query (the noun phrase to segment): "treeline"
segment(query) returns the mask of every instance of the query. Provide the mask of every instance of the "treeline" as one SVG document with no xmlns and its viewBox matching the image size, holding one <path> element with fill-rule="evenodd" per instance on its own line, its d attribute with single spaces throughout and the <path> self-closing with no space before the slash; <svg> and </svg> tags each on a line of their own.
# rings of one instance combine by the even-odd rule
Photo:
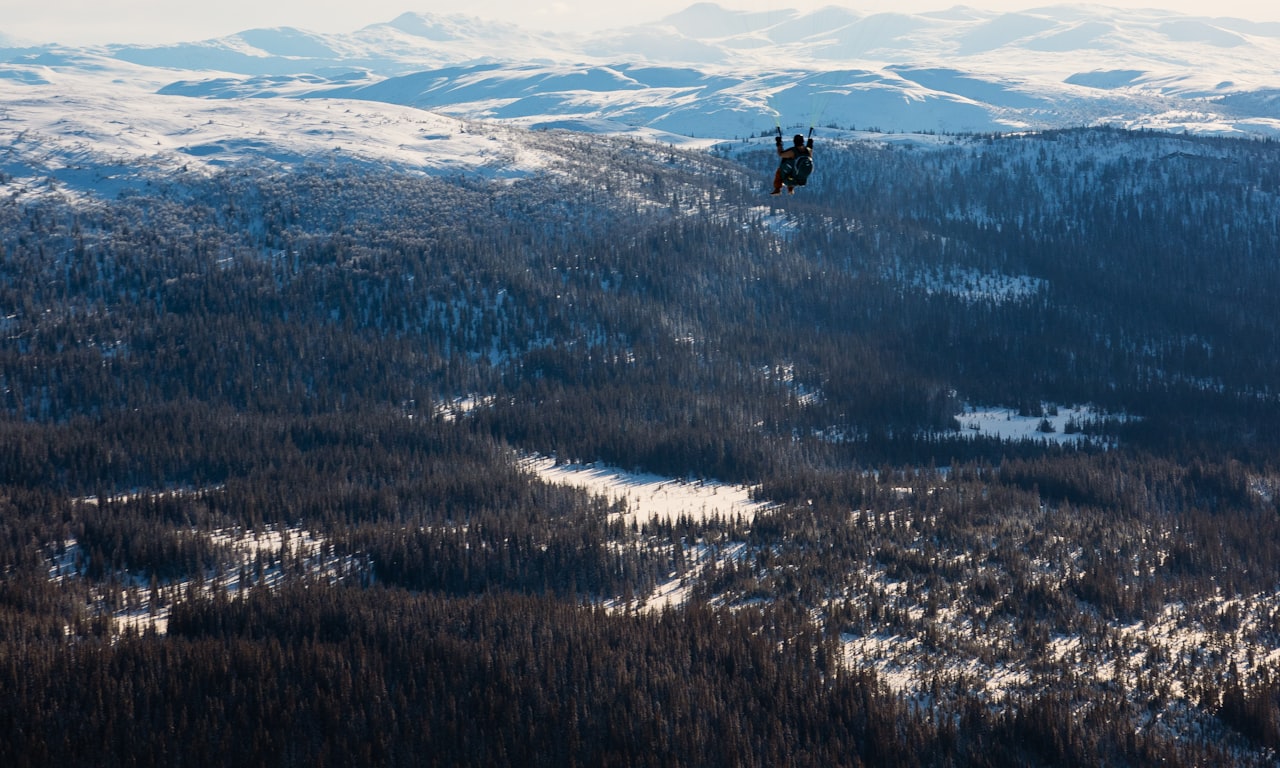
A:
<svg viewBox="0 0 1280 768">
<path fill-rule="evenodd" d="M 1177 743 L 1152 728 L 1135 735 L 1123 697 L 1081 700 L 1064 693 L 1017 705 L 1002 716 L 978 706 L 916 710 L 889 694 L 870 676 L 843 668 L 839 647 L 787 606 L 729 611 L 693 607 L 652 617 L 615 615 L 542 598 L 495 595 L 461 600 L 394 590 L 355 590 L 310 584 L 271 594 L 189 601 L 174 608 L 167 637 L 127 635 L 113 643 L 86 641 L 70 647 L 6 648 L 0 676 L 0 756 L 7 765 L 341 765 L 472 765 L 851 766 L 1219 764 L 1231 756 L 1210 744 Z"/>
<path fill-rule="evenodd" d="M 268 421 L 242 424 L 244 472 L 218 488 L 79 500 L 8 486 L 0 606 L 13 674 L 29 674 L 13 696 L 42 696 L 41 662 L 51 678 L 89 670 L 64 665 L 98 658 L 100 685 L 122 685 L 116 652 L 189 680 L 209 679 L 203 692 L 249 678 L 268 688 L 280 680 L 256 666 L 232 672 L 200 671 L 202 652 L 175 638 L 244 633 L 215 656 L 251 654 L 274 635 L 303 638 L 292 662 L 271 654 L 271 663 L 315 672 L 312 642 L 326 641 L 325 665 L 348 653 L 374 610 L 389 624 L 409 621 L 403 602 L 429 598 L 432 605 L 495 599 L 507 613 L 506 596 L 526 595 L 528 611 L 555 610 L 529 622 L 557 632 L 563 617 L 595 605 L 608 601 L 642 628 L 651 620 L 633 613 L 659 583 L 683 577 L 691 588 L 691 605 L 729 604 L 709 621 L 723 634 L 736 635 L 743 606 L 773 606 L 757 619 L 775 630 L 803 631 L 836 675 L 844 639 L 887 634 L 923 638 L 937 658 L 935 692 L 920 700 L 888 696 L 888 712 L 915 712 L 893 732 L 907 743 L 905 762 L 956 758 L 974 740 L 973 764 L 990 751 L 1023 764 L 1078 764 L 1102 740 L 1127 757 L 1115 764 L 1248 763 L 1250 754 L 1266 755 L 1272 684 L 1265 666 L 1229 675 L 1228 635 L 1265 649 L 1280 640 L 1280 611 L 1261 602 L 1260 623 L 1246 625 L 1247 599 L 1233 614 L 1193 607 L 1218 594 L 1255 596 L 1280 581 L 1276 506 L 1249 489 L 1254 476 L 1240 463 L 1187 465 L 1113 452 L 953 466 L 946 472 L 884 468 L 876 472 L 803 472 L 763 487 L 760 494 L 789 504 L 741 521 L 682 519 L 632 528 L 611 518 L 620 508 L 534 480 L 465 423 L 396 417 L 341 417 L 290 431 Z M 236 568 L 207 535 L 211 530 L 276 528 L 296 523 L 324 533 L 333 552 L 361 556 L 362 570 L 336 587 L 304 568 L 288 565 L 278 593 L 252 576 L 243 599 L 171 587 L 189 579 L 215 585 Z M 1170 602 L 1184 604 L 1181 621 L 1216 639 L 1202 651 L 1150 648 L 1130 690 L 1074 676 L 1100 659 L 1143 653 L 1112 627 L 1157 619 Z M 1182 727 L 1131 737 L 1132 721 L 1169 704 L 1171 680 L 1191 691 L 1202 717 L 1221 716 L 1223 734 L 1187 744 Z M 990 664 L 1028 665 L 1029 679 L 1015 703 L 995 708 L 948 664 L 958 651 Z M 125 630 L 110 619 L 131 586 L 145 595 L 158 588 L 168 608 L 168 637 L 110 639 Z M 262 720 L 261 750 L 284 732 L 344 733 L 306 708 Z M 1052 637 L 1082 637 L 1078 660 L 1068 663 L 1053 651 Z M 380 676 L 372 692 L 356 687 L 333 704 L 341 711 L 373 705 L 348 698 L 379 695 Z M 181 687 L 162 700 L 188 709 L 205 694 Z M 133 687 L 99 697 L 131 713 Z M 231 726 L 192 715 L 182 733 Z M 478 653 L 491 642 L 483 621 L 469 619 L 481 635 L 467 648 Z M 491 728 L 523 733 L 523 721 L 496 716 Z M 604 664 L 592 648 L 568 654 L 588 665 Z M 696 726 L 665 709 L 672 731 Z M 80 549 L 79 563 L 59 549 L 68 540 Z M 173 667 L 163 660 L 188 651 L 197 655 Z M 136 732 L 125 743 L 170 737 Z M 627 657 L 638 650 L 618 643 L 609 651 Z M 1093 711 L 1086 724 L 1061 713 Z M 722 560 L 713 553 L 738 547 L 741 554 Z M 325 746 L 339 756 L 355 742 Z M 565 748 L 538 741 L 538 754 Z"/>
</svg>

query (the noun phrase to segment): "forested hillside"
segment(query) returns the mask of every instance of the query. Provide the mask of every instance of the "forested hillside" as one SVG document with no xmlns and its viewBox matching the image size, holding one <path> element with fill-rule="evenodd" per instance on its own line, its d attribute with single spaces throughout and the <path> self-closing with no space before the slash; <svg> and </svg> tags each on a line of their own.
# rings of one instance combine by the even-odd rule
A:
<svg viewBox="0 0 1280 768">
<path fill-rule="evenodd" d="M 338 163 L 171 175 L 110 200 L 0 187 L 0 756 L 5 765 L 460 765 L 1271 765 L 1280 746 L 1280 313 L 1280 148 L 1275 144 L 1096 129 L 1026 135 L 819 143 L 816 177 L 794 196 L 768 197 L 772 142 L 726 145 L 710 155 L 559 131 L 522 134 L 521 145 L 559 159 L 538 176 L 512 181 L 417 176 Z M 542 480 L 522 460 L 531 455 L 749 485 L 770 507 L 750 520 L 698 513 L 628 525 L 620 503 Z M 1041 418 L 1044 439 L 1016 440 L 971 428 L 966 413 L 996 405 Z M 1051 439 L 1050 413 L 1086 405 L 1069 441 Z M 650 597 L 678 582 L 684 603 L 656 611 Z"/>
</svg>

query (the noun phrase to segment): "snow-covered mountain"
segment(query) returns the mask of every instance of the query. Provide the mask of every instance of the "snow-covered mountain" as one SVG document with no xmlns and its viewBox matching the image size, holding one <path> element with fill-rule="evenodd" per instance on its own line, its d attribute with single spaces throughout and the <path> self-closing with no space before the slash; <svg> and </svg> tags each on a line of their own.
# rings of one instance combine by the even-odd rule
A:
<svg viewBox="0 0 1280 768">
<path fill-rule="evenodd" d="M 254 155 L 286 162 L 343 152 L 434 172 L 441 168 L 496 167 L 491 154 L 431 138 L 459 134 L 460 121 L 497 121 L 525 127 L 642 134 L 670 142 L 709 142 L 815 125 L 822 131 L 987 132 L 1098 124 L 1269 138 L 1280 134 L 1280 24 L 1066 4 L 1010 14 L 960 7 L 924 14 L 864 13 L 838 6 L 807 13 L 788 10 L 746 13 L 703 2 L 650 24 L 589 35 L 548 35 L 476 18 L 411 13 L 346 34 L 319 34 L 292 27 L 248 30 L 225 38 L 161 46 L 115 45 L 83 49 L 21 44 L 0 35 L 0 170 L 20 176 L 109 156 L 116 164 L 209 165 Z M 521 172 L 518 160 L 503 172 Z"/>
</svg>

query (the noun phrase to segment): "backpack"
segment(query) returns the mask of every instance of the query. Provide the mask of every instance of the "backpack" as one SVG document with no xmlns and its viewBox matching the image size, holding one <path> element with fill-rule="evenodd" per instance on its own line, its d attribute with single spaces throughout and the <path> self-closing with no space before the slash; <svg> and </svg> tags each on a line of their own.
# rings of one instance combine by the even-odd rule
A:
<svg viewBox="0 0 1280 768">
<path fill-rule="evenodd" d="M 804 186 L 814 167 L 812 157 L 808 155 L 801 155 L 794 158 L 784 158 L 780 164 L 782 178 L 787 185 L 794 186 Z"/>
</svg>

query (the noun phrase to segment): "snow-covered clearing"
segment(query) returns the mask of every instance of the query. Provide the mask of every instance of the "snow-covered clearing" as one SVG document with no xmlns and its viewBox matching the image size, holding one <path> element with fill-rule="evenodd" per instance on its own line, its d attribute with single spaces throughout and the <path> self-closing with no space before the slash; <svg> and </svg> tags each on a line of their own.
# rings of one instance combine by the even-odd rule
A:
<svg viewBox="0 0 1280 768">
<path fill-rule="evenodd" d="M 703 480 L 682 480 L 651 474 L 630 472 L 600 464 L 559 464 L 552 458 L 535 456 L 522 459 L 523 465 L 544 481 L 579 488 L 613 502 L 624 502 L 627 508 L 618 516 L 628 527 L 656 520 L 671 523 L 683 518 L 705 522 L 710 519 L 739 520 L 749 526 L 757 513 L 775 506 L 769 502 L 753 500 L 750 487 Z M 748 552 L 746 543 L 735 542 L 714 546 L 699 541 L 687 543 L 688 567 L 682 572 L 672 572 L 647 595 L 629 603 L 616 600 L 605 600 L 606 607 L 616 610 L 658 611 L 683 605 L 688 601 L 693 587 L 709 564 L 741 559 Z"/>
<path fill-rule="evenodd" d="M 964 411 L 956 416 L 964 436 L 972 437 L 980 436 L 1019 441 L 1029 441 L 1073 445 L 1093 444 L 1098 445 L 1114 445 L 1114 439 L 1085 431 L 1086 427 L 1110 420 L 1127 421 L 1131 416 L 1110 414 L 1090 405 L 1062 407 L 1052 404 L 1042 404 L 1042 414 L 1019 413 L 1019 409 L 1002 406 L 967 405 Z"/>
<path fill-rule="evenodd" d="M 622 518 L 627 524 L 647 522 L 655 518 L 665 522 L 673 522 L 682 516 L 697 520 L 720 517 L 729 521 L 738 517 L 749 524 L 758 512 L 772 507 L 770 503 L 752 499 L 750 487 L 705 480 L 680 480 L 652 474 L 630 472 L 601 464 L 558 464 L 555 459 L 544 457 L 531 457 L 523 460 L 523 465 L 545 481 L 572 486 L 606 498 L 611 502 L 624 501 L 627 509 Z"/>
</svg>

